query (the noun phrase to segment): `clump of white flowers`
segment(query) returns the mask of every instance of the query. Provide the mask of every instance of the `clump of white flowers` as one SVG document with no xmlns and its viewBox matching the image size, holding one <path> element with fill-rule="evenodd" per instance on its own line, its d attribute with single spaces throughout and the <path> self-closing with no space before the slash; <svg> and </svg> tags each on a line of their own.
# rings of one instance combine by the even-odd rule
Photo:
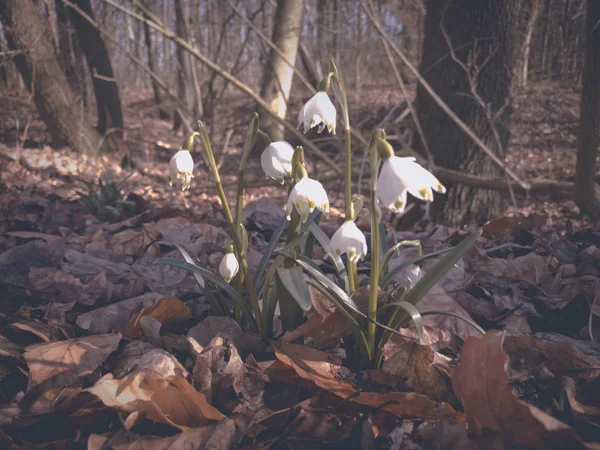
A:
<svg viewBox="0 0 600 450">
<path fill-rule="evenodd" d="M 234 252 L 233 246 L 229 246 L 227 253 L 225 255 L 221 261 L 219 268 L 219 272 L 222 277 L 225 281 L 230 282 L 237 273 L 239 269 L 239 264 Z"/>
<path fill-rule="evenodd" d="M 377 182 L 376 193 L 377 197 L 383 206 L 397 213 L 402 213 L 406 206 L 408 193 L 421 200 L 430 202 L 434 200 L 432 190 L 442 193 L 446 192 L 445 188 L 434 175 L 415 162 L 415 158 L 411 157 L 403 157 L 391 156 L 384 160 L 381 169 Z"/>
<path fill-rule="evenodd" d="M 351 262 L 356 262 L 366 256 L 367 252 L 367 243 L 364 235 L 357 226 L 354 221 L 348 220 L 335 232 L 330 242 L 330 254 L 339 256 L 345 253 Z"/>
<path fill-rule="evenodd" d="M 292 170 L 292 161 L 294 150 L 292 146 L 287 141 L 276 141 L 267 146 L 261 155 L 261 166 L 267 176 L 283 184 L 285 176 L 291 176 Z"/>
<path fill-rule="evenodd" d="M 286 210 L 286 215 L 289 221 L 294 207 L 299 213 L 303 224 L 307 220 L 310 213 L 316 208 L 326 214 L 329 214 L 329 202 L 327 194 L 322 184 L 316 180 L 306 177 L 304 177 L 297 182 L 292 189 L 289 195 Z"/>
<path fill-rule="evenodd" d="M 188 150 L 180 150 L 170 159 L 169 166 L 169 184 L 172 186 L 174 179 L 181 180 L 182 190 L 183 191 L 190 188 L 191 182 L 193 175 L 194 163 L 191 155 Z"/>
<path fill-rule="evenodd" d="M 299 126 L 303 125 L 305 133 L 315 126 L 319 125 L 318 132 L 321 133 L 326 127 L 329 132 L 335 134 L 336 128 L 336 119 L 337 113 L 334 105 L 326 92 L 320 91 L 307 101 L 300 111 L 298 118 Z"/>
</svg>

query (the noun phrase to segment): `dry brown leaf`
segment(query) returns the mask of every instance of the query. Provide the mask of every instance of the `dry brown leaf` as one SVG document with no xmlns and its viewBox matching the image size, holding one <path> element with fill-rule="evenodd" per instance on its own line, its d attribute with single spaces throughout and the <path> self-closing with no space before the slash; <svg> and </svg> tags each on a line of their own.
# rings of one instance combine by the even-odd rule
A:
<svg viewBox="0 0 600 450">
<path fill-rule="evenodd" d="M 29 274 L 29 286 L 33 289 L 43 292 L 46 299 L 50 302 L 67 303 L 72 301 L 76 301 L 88 305 L 92 305 L 102 298 L 109 298 L 111 290 L 108 282 L 104 273 L 97 274 L 87 285 L 83 284 L 79 279 L 61 270 L 51 267 L 31 267 Z"/>
<path fill-rule="evenodd" d="M 243 331 L 237 323 L 232 318 L 223 316 L 209 316 L 190 329 L 187 336 L 194 339 L 200 346 L 205 347 L 217 336 L 221 337 L 225 340 L 227 340 L 237 348 L 241 356 L 244 357 L 251 353 L 257 353 L 264 350 L 264 345 L 261 338 Z"/>
<path fill-rule="evenodd" d="M 239 394 L 241 390 L 241 385 L 245 371 L 244 364 L 239 355 L 235 346 L 226 342 L 220 337 L 215 337 L 204 349 L 201 353 L 196 356 L 196 361 L 193 370 L 193 377 L 194 387 L 199 391 L 204 394 L 210 402 L 214 392 L 220 389 L 227 389 L 231 387 Z"/>
<path fill-rule="evenodd" d="M 531 252 L 526 255 L 513 259 L 511 262 L 513 269 L 509 275 L 513 278 L 524 282 L 523 286 L 525 287 L 549 285 L 552 281 L 552 276 L 545 258 L 537 253 Z"/>
<path fill-rule="evenodd" d="M 201 426 L 212 420 L 221 420 L 225 417 L 207 402 L 205 397 L 191 386 L 185 379 L 175 376 L 170 376 L 166 378 L 156 378 L 142 372 L 138 372 L 121 379 L 114 379 L 112 374 L 107 374 L 93 386 L 87 390 L 98 397 L 107 406 L 116 408 L 130 413 L 136 411 L 145 412 L 150 419 L 156 421 L 178 427 L 183 430 L 188 428 Z"/>
<path fill-rule="evenodd" d="M 434 351 L 430 346 L 421 345 L 414 341 L 398 339 L 385 345 L 384 350 L 385 361 L 382 367 L 382 371 L 392 376 L 396 383 L 396 387 L 401 391 L 412 391 L 425 395 L 433 400 L 440 401 L 453 401 L 451 382 L 449 376 L 451 359 Z"/>
<path fill-rule="evenodd" d="M 144 316 L 150 316 L 159 321 L 163 327 L 170 328 L 184 328 L 191 315 L 189 310 L 184 303 L 175 297 L 164 297 L 159 299 L 151 306 L 145 308 L 133 317 L 132 317 L 127 325 L 122 331 L 123 335 L 133 339 L 140 338 L 143 334 L 141 328 L 140 319 Z"/>
<path fill-rule="evenodd" d="M 502 350 L 504 337 L 504 332 L 491 331 L 481 338 L 470 337 L 466 340 L 461 353 L 459 367 L 452 373 L 452 381 L 456 394 L 463 404 L 467 418 L 468 427 L 471 434 L 480 435 L 485 430 L 495 433 L 511 445 L 537 449 L 553 448 L 558 449 L 581 449 L 585 447 L 572 428 L 533 406 L 517 399 L 511 390 L 507 373 L 508 357 Z"/>
<path fill-rule="evenodd" d="M 26 343 L 37 343 L 41 341 L 47 343 L 57 339 L 56 335 L 58 334 L 56 328 L 36 320 L 19 319 L 19 320 L 11 324 L 5 332 L 12 334 L 16 330 L 35 336 L 32 340 L 30 339 L 24 342 L 20 339 L 14 339 L 19 342 Z"/>
<path fill-rule="evenodd" d="M 121 331 L 128 323 L 132 314 L 137 311 L 150 306 L 161 297 L 158 293 L 149 292 L 142 295 L 108 305 L 80 315 L 77 318 L 76 323 L 81 329 L 85 330 L 90 334 L 97 334 Z"/>
<path fill-rule="evenodd" d="M 50 400 L 56 393 L 56 389 L 62 389 L 66 387 L 79 387 L 82 382 L 82 378 L 94 372 L 117 347 L 121 339 L 121 334 L 106 334 L 44 344 L 33 345 L 26 348 L 24 356 L 30 370 L 28 388 L 28 392 L 34 389 L 41 389 L 46 399 Z"/>
<path fill-rule="evenodd" d="M 184 367 L 180 364 L 174 356 L 164 350 L 155 348 L 150 344 L 146 342 L 136 340 L 129 343 L 121 350 L 113 374 L 117 378 L 121 378 L 137 370 L 158 378 L 165 378 L 169 376 L 178 376 L 183 378 L 187 378 L 188 374 Z"/>
<path fill-rule="evenodd" d="M 132 229 L 126 229 L 110 237 L 106 243 L 106 247 L 117 253 L 124 254 L 129 254 L 131 255 L 136 254 L 152 241 L 147 239 L 147 238 L 143 232 Z"/>
<path fill-rule="evenodd" d="M 470 319 L 469 314 L 450 296 L 437 284 L 417 303 L 417 309 L 421 312 L 425 312 L 429 310 L 440 310 L 452 312 L 460 314 Z M 469 336 L 480 336 L 480 333 L 474 328 L 463 321 L 452 316 L 440 315 L 430 315 L 423 318 L 423 324 L 436 329 L 448 331 L 464 340 Z"/>
<path fill-rule="evenodd" d="M 341 360 L 333 355 L 310 348 L 298 345 L 281 343 L 283 344 L 273 344 L 277 358 L 284 363 L 292 367 L 300 377 L 310 381 L 324 389 L 346 399 L 350 398 L 353 402 L 400 415 L 404 418 L 438 420 L 442 411 L 445 419 L 452 421 L 464 420 L 463 414 L 454 410 L 451 406 L 445 403 L 437 403 L 431 400 L 424 395 L 408 392 L 392 392 L 385 394 L 359 391 L 352 381 L 354 376 L 349 370 L 341 366 Z"/>
</svg>

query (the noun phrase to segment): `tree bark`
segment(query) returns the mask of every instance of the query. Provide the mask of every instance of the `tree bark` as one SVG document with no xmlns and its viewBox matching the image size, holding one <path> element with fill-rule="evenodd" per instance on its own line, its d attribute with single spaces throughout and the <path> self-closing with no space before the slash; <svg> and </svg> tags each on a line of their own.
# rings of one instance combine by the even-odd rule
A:
<svg viewBox="0 0 600 450">
<path fill-rule="evenodd" d="M 520 24 L 527 20 L 522 0 L 505 0 L 500 2 L 495 0 L 430 0 L 426 3 L 425 36 L 422 55 L 421 72 L 426 80 L 459 117 L 502 159 L 509 140 L 509 124 L 511 112 L 509 103 L 514 69 L 522 48 Z M 416 110 L 436 165 L 489 178 L 498 178 L 503 175 L 502 170 L 461 131 L 456 125 L 437 105 L 420 84 L 417 91 Z M 503 212 L 502 196 L 498 192 L 473 188 L 465 185 L 456 184 L 448 186 L 448 193 L 444 196 L 437 196 L 430 209 L 432 220 L 456 226 L 474 222 L 481 223 Z M 447 42 L 441 24 L 446 32 L 457 59 L 468 65 L 471 76 L 476 75 L 476 91 L 493 114 L 500 112 L 494 123 L 499 136 L 500 146 L 494 136 L 494 132 L 482 106 L 474 97 L 468 77 L 463 67 L 450 56 Z M 425 154 L 425 144 L 416 138 L 416 149 Z"/>
<path fill-rule="evenodd" d="M 188 75 L 189 73 L 185 50 L 179 45 L 176 50 L 177 68 L 177 96 L 187 105 L 189 105 L 189 101 L 186 90 L 186 84 L 189 78 Z M 188 39 L 184 6 L 181 0 L 175 0 L 176 30 L 178 36 L 187 41 Z M 175 109 L 174 115 L 173 130 L 176 131 L 180 130 L 183 124 L 183 120 L 180 113 Z"/>
<path fill-rule="evenodd" d="M 82 115 L 64 74 L 56 58 L 52 45 L 46 36 L 39 9 L 32 0 L 1 0 L 0 5 L 0 18 L 9 47 L 14 50 L 19 50 L 25 52 L 14 57 L 18 69 L 25 83 L 34 94 L 36 106 L 56 146 L 67 145 L 81 153 L 92 154 L 98 152 L 101 141 L 100 135 L 82 119 Z"/>
<path fill-rule="evenodd" d="M 152 44 L 152 40 L 150 27 L 148 23 L 144 21 L 144 36 L 147 52 L 148 62 L 148 66 L 151 72 L 157 73 L 158 67 L 156 59 L 156 51 Z M 164 120 L 169 118 L 169 113 L 164 109 L 161 89 L 157 81 L 151 78 L 151 84 L 155 102 L 157 106 L 159 114 L 159 118 Z"/>
<path fill-rule="evenodd" d="M 76 30 L 79 42 L 87 60 L 97 105 L 98 119 L 97 130 L 104 135 L 108 129 L 114 129 L 122 130 L 117 134 L 122 136 L 123 122 L 123 117 L 118 86 L 114 77 L 114 73 L 108 52 L 100 31 L 93 26 L 75 10 L 71 9 L 71 20 Z M 89 0 L 77 0 L 76 4 L 82 11 L 93 19 L 94 14 Z"/>
<path fill-rule="evenodd" d="M 295 63 L 297 54 L 303 15 L 303 0 L 279 0 L 276 11 L 272 39 L 273 43 L 285 54 L 287 62 L 272 50 L 264 72 L 260 95 L 269 105 L 270 109 L 280 117 L 285 118 L 287 110 L 287 104 L 293 81 Z M 261 116 L 261 129 L 275 141 L 283 139 L 283 127 L 277 123 L 267 114 L 263 112 Z"/>
<path fill-rule="evenodd" d="M 600 77 L 600 20 L 600 3 L 596 0 L 587 0 L 586 11 L 584 64 L 582 78 L 583 82 L 580 105 L 580 120 L 577 146 L 577 157 L 575 181 L 575 199 L 582 211 L 596 219 L 600 219 L 600 201 L 597 196 L 595 183 L 599 139 L 600 117 L 600 85 L 598 81 Z"/>
</svg>

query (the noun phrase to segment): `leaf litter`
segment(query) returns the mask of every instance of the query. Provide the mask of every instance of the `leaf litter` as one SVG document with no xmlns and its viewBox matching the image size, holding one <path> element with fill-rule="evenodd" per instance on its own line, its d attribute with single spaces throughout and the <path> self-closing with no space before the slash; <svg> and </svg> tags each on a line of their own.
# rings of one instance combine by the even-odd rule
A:
<svg viewBox="0 0 600 450">
<path fill-rule="evenodd" d="M 355 372 L 344 366 L 342 341 L 351 331 L 327 299 L 311 289 L 312 308 L 304 325 L 272 344 L 245 332 L 231 318 L 208 316 L 207 302 L 190 273 L 152 264 L 156 257 L 178 257 L 173 248 L 163 244 L 148 245 L 156 239 L 170 240 L 183 246 L 205 266 L 215 268 L 230 242 L 221 210 L 209 185 L 198 185 L 190 198 L 166 189 L 166 182 L 143 195 L 143 185 L 156 185 L 156 175 L 137 173 L 126 182 L 134 208 L 112 221 L 102 221 L 83 210 L 76 202 L 77 178 L 94 179 L 100 175 L 100 164 L 47 147 L 13 156 L 14 150 L 2 145 L 0 193 L 0 387 L 0 447 L 5 448 L 69 448 L 74 444 L 92 449 L 275 448 L 305 448 L 320 445 L 373 448 L 594 448 L 592 442 L 599 442 L 600 406 L 600 328 L 597 298 L 600 273 L 600 229 L 593 225 L 571 232 L 555 208 L 546 215 L 539 206 L 489 222 L 475 248 L 418 304 L 419 311 L 448 310 L 470 317 L 488 331 L 483 337 L 467 323 L 450 316 L 425 315 L 423 341 L 394 336 L 386 346 L 382 369 Z M 244 220 L 250 236 L 249 263 L 255 266 L 280 219 L 282 201 L 271 188 L 257 188 L 247 197 Z M 405 239 L 421 239 L 425 251 L 440 250 L 460 240 L 461 232 L 424 224 L 406 232 L 389 229 L 390 245 Z M 390 268 L 411 256 L 408 249 L 393 257 Z M 100 163 L 114 168 L 117 178 L 125 174 L 103 156 Z M 323 229 L 330 233 L 338 219 L 323 220 Z M 416 338 L 416 331 L 409 325 L 399 332 Z M 230 190 L 235 176 L 225 175 L 224 183 Z M 403 284 L 411 281 L 406 273 L 393 282 Z M 354 296 L 360 308 L 363 304 L 360 289 Z M 44 176 L 46 170 L 56 172 L 52 180 Z M 315 247 L 315 256 L 323 258 L 322 248 Z"/>
</svg>

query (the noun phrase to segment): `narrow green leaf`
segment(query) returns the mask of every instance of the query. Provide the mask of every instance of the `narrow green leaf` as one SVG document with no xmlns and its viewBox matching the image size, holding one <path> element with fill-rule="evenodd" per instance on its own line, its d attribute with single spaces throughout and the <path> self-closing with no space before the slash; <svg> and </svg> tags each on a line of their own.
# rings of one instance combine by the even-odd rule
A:
<svg viewBox="0 0 600 450">
<path fill-rule="evenodd" d="M 420 256 L 409 259 L 403 262 L 389 271 L 384 277 L 380 278 L 379 284 L 381 289 L 385 290 L 393 280 L 396 275 L 402 270 L 409 266 L 440 255 L 445 254 L 453 250 L 454 246 L 450 248 L 444 249 L 434 252 L 429 253 L 425 255 Z"/>
<path fill-rule="evenodd" d="M 420 241 L 416 240 L 405 240 L 400 242 L 399 242 L 392 247 L 385 253 L 383 259 L 382 257 L 382 262 L 381 267 L 384 268 L 386 267 L 396 251 L 402 247 L 408 246 L 419 247 L 419 256 L 423 255 L 422 254 L 421 249 L 421 245 Z"/>
<path fill-rule="evenodd" d="M 277 245 L 287 226 L 288 222 L 287 218 L 284 216 L 281 220 L 266 248 L 264 253 L 255 272 L 254 277 L 256 284 L 256 291 L 257 295 L 260 295 L 264 281 L 264 276 L 268 263 L 270 260 Z"/>
<path fill-rule="evenodd" d="M 281 267 L 277 268 L 276 272 L 277 276 L 287 292 L 297 303 L 301 307 L 303 311 L 307 311 L 311 308 L 312 304 L 309 289 L 302 270 L 299 266 L 295 266 L 290 268 Z"/>
<path fill-rule="evenodd" d="M 397 307 L 404 310 L 410 317 L 414 325 L 418 335 L 419 343 L 423 342 L 424 334 L 424 330 L 423 326 L 422 315 L 414 305 L 403 300 L 397 300 L 383 307 L 391 307 L 389 306 Z"/>
</svg>

